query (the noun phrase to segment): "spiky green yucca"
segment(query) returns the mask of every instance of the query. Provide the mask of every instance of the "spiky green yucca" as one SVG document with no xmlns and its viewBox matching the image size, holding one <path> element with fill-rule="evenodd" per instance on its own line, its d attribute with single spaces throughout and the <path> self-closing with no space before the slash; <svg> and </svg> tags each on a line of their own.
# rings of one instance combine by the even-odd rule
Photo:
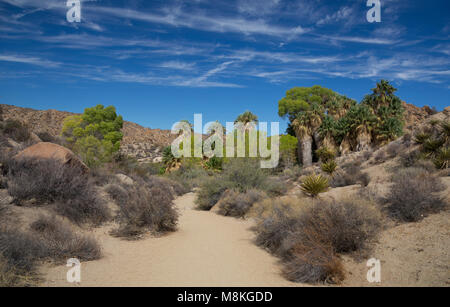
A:
<svg viewBox="0 0 450 307">
<path fill-rule="evenodd" d="M 333 150 L 325 146 L 323 146 L 317 150 L 316 151 L 317 156 L 319 157 L 321 161 L 326 162 L 327 162 L 334 159 L 336 154 L 335 153 Z"/>
<path fill-rule="evenodd" d="M 327 173 L 331 175 L 335 172 L 337 168 L 337 163 L 333 160 L 331 160 L 327 162 L 322 164 L 321 167 L 322 170 Z"/>
<path fill-rule="evenodd" d="M 423 144 L 428 140 L 429 140 L 431 136 L 429 135 L 431 134 L 425 133 L 418 133 L 420 134 L 415 135 L 415 142 L 419 144 Z"/>
<path fill-rule="evenodd" d="M 446 122 L 441 122 L 440 125 L 441 131 L 441 135 L 444 141 L 447 142 L 449 141 L 450 137 L 450 122 L 448 121 Z"/>
<path fill-rule="evenodd" d="M 328 179 L 324 176 L 320 175 L 311 174 L 304 179 L 301 185 L 301 188 L 303 192 L 312 197 L 317 197 L 318 195 L 319 194 L 324 192 L 328 189 L 329 185 Z"/>
<path fill-rule="evenodd" d="M 440 139 L 428 139 L 422 144 L 423 148 L 423 151 L 430 157 L 435 157 L 438 153 L 441 147 L 444 143 L 444 140 Z"/>
<path fill-rule="evenodd" d="M 439 169 L 446 169 L 450 167 L 450 148 L 448 147 L 444 148 L 442 148 L 439 152 L 435 160 L 434 161 L 435 166 Z"/>
</svg>

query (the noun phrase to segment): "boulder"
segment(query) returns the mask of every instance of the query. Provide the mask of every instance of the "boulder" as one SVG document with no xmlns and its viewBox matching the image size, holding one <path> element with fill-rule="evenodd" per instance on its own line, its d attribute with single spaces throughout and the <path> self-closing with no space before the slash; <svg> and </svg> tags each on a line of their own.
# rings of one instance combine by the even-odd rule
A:
<svg viewBox="0 0 450 307">
<path fill-rule="evenodd" d="M 16 159 L 26 158 L 41 159 L 55 159 L 61 161 L 62 164 L 69 165 L 83 169 L 86 173 L 90 169 L 70 150 L 62 146 L 53 143 L 43 142 L 39 142 L 23 150 L 13 157 Z"/>
<path fill-rule="evenodd" d="M 115 175 L 116 179 L 118 179 L 122 184 L 129 185 L 133 185 L 134 183 L 133 179 L 123 174 L 117 174 Z"/>
</svg>

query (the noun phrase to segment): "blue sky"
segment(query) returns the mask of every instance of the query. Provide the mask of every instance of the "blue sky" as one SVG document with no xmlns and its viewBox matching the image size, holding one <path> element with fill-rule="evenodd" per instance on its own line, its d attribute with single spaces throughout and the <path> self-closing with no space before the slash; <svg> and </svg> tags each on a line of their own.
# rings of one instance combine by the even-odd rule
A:
<svg viewBox="0 0 450 307">
<path fill-rule="evenodd" d="M 381 78 L 391 80 L 399 90 L 398 95 L 404 100 L 419 106 L 428 105 L 442 109 L 449 105 L 450 79 L 450 2 L 446 0 L 421 1 L 382 0 L 381 23 L 368 23 L 366 19 L 366 0 L 178 0 L 82 1 L 82 19 L 80 23 L 66 22 L 66 0 L 0 0 L 0 102 L 39 109 L 53 109 L 82 112 L 84 108 L 97 104 L 114 105 L 124 118 L 148 127 L 169 129 L 174 122 L 183 119 L 193 120 L 193 113 L 202 113 L 205 121 L 233 121 L 238 114 L 248 109 L 257 114 L 262 121 L 278 121 L 277 104 L 287 90 L 295 86 L 322 85 L 360 101 Z M 287 124 L 282 121 L 282 130 Z"/>
</svg>

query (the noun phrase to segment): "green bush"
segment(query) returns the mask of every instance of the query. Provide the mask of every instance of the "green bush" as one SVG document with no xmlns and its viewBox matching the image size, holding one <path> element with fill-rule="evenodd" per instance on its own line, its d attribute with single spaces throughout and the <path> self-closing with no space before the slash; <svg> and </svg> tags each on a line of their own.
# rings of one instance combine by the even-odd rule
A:
<svg viewBox="0 0 450 307">
<path fill-rule="evenodd" d="M 223 168 L 224 159 L 219 157 L 213 157 L 209 159 L 208 160 L 205 164 L 205 165 L 208 169 L 217 170 L 222 170 Z"/>
<path fill-rule="evenodd" d="M 110 106 L 105 108 L 102 104 L 92 108 L 86 108 L 83 114 L 67 117 L 64 121 L 62 130 L 62 134 L 71 149 L 78 154 L 89 167 L 96 167 L 111 161 L 115 153 L 119 151 L 121 142 L 123 135 L 121 132 L 123 125 L 123 121 L 122 117 L 117 115 L 114 107 Z"/>
</svg>

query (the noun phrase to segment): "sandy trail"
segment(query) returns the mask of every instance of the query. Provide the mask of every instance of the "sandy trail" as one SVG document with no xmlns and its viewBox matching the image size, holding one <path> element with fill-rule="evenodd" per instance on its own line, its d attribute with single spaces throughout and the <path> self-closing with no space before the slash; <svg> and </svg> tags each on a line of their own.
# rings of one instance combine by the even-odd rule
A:
<svg viewBox="0 0 450 307">
<path fill-rule="evenodd" d="M 147 238 L 143 240 L 131 242 L 112 237 L 108 234 L 109 228 L 98 229 L 95 234 L 103 248 L 104 257 L 97 261 L 82 263 L 81 274 L 81 286 L 231 286 L 253 286 L 257 287 L 270 286 L 298 286 L 298 284 L 290 283 L 281 276 L 281 268 L 276 259 L 265 251 L 257 247 L 252 241 L 254 235 L 249 229 L 251 222 L 236 219 L 223 217 L 211 212 L 197 211 L 193 209 L 194 205 L 195 194 L 190 193 L 176 199 L 175 203 L 180 212 L 179 228 L 177 232 L 158 238 Z M 67 266 L 43 268 L 46 279 L 44 286 L 74 286 L 66 281 Z"/>
</svg>

